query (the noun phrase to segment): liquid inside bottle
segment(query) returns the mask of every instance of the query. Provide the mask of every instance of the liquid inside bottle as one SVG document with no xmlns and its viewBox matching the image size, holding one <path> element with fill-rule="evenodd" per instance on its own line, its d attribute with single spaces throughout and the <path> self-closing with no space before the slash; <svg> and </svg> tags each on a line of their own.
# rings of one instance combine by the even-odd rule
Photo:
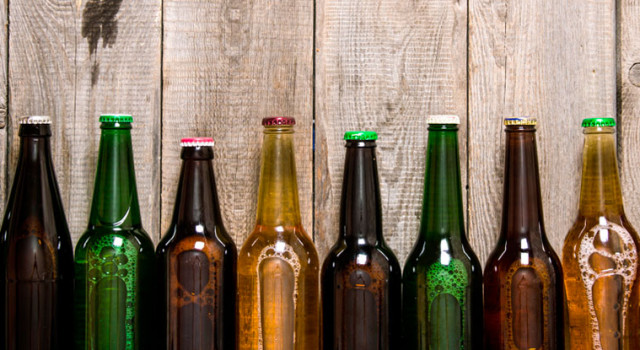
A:
<svg viewBox="0 0 640 350">
<path fill-rule="evenodd" d="M 509 118 L 504 120 L 507 126 L 504 197 L 501 233 L 496 247 L 489 257 L 484 274 L 484 299 L 485 349 L 535 349 L 539 350 L 564 349 L 563 313 L 564 295 L 562 280 L 562 272 L 558 258 L 548 242 L 544 229 L 535 138 L 535 119 L 527 118 Z"/>
<path fill-rule="evenodd" d="M 293 145 L 293 118 L 275 117 L 263 119 L 264 134 L 256 226 L 240 250 L 238 261 L 238 315 L 239 321 L 238 346 L 239 350 L 300 350 L 317 349 L 319 345 L 319 317 L 318 258 L 314 245 L 302 226 L 300 217 Z"/>
<path fill-rule="evenodd" d="M 464 223 L 457 134 L 459 121 L 458 116 L 430 116 L 428 120 L 430 124 L 427 152 L 424 199 L 420 229 L 417 241 L 406 262 L 403 279 L 403 315 L 404 345 L 409 349 L 482 349 L 482 274 L 480 265 L 466 238 Z"/>
<path fill-rule="evenodd" d="M 162 305 L 166 311 L 163 316 L 163 342 L 162 349 L 173 350 L 222 350 L 235 348 L 236 286 L 236 264 L 237 254 L 235 245 L 223 226 L 212 163 L 213 155 L 213 140 L 209 138 L 182 139 L 182 168 L 172 223 L 157 249 L 163 295 Z"/>
<path fill-rule="evenodd" d="M 141 224 L 133 163 L 133 157 L 130 128 L 132 120 L 131 116 L 115 115 L 104 115 L 100 117 L 102 131 L 95 186 L 88 228 L 77 244 L 75 261 L 76 271 L 76 349 L 103 349 L 140 350 L 154 348 L 155 337 L 152 332 L 157 326 L 153 305 L 156 263 L 153 244 Z"/>
<path fill-rule="evenodd" d="M 340 214 L 340 233 L 337 241 L 324 262 L 322 274 L 323 328 L 323 341 L 324 349 L 357 349 L 368 350 L 393 349 L 400 346 L 401 296 L 401 275 L 399 263 L 391 250 L 384 241 L 382 227 L 382 216 L 377 165 L 375 151 L 377 135 L 373 132 L 346 132 L 345 137 L 347 149 Z"/>
<path fill-rule="evenodd" d="M 563 249 L 563 265 L 565 269 L 565 284 L 567 296 L 569 337 L 570 348 L 612 349 L 627 350 L 640 348 L 640 334 L 636 331 L 640 325 L 640 282 L 637 277 L 638 266 L 638 235 L 626 218 L 624 211 L 616 157 L 615 132 L 615 120 L 610 118 L 590 118 L 583 121 L 585 138 L 583 158 L 582 185 L 578 218 L 566 237 Z"/>
<path fill-rule="evenodd" d="M 66 349 L 71 346 L 72 330 L 68 325 L 72 322 L 71 316 L 73 288 L 73 253 L 70 236 L 54 172 L 50 146 L 51 124 L 49 117 L 29 117 L 20 119 L 20 152 L 17 169 L 2 228 L 2 240 L 0 250 L 4 276 L 2 285 L 3 305 L 3 339 L 2 348 L 13 350 L 41 350 Z"/>
</svg>

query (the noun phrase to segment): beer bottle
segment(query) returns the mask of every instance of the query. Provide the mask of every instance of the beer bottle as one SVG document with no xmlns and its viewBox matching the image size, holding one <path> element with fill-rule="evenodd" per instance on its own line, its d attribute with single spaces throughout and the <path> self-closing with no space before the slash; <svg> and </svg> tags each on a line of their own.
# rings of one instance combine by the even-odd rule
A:
<svg viewBox="0 0 640 350">
<path fill-rule="evenodd" d="M 153 244 L 142 227 L 135 178 L 131 134 L 132 117 L 128 115 L 101 115 L 100 120 L 102 129 L 93 198 L 88 227 L 76 246 L 75 266 L 76 270 L 76 349 L 146 350 L 155 348 L 152 343 L 154 326 L 153 303 L 156 265 Z"/>
<path fill-rule="evenodd" d="M 70 235 L 61 200 L 52 160 L 50 141 L 51 131 L 49 117 L 33 116 L 20 119 L 20 150 L 17 167 L 4 222 L 1 229 L 2 237 L 0 252 L 3 269 L 3 305 L 4 340 L 1 348 L 11 350 L 43 350 L 66 349 L 71 347 L 71 310 L 73 306 L 73 253 Z"/>
<path fill-rule="evenodd" d="M 351 131 L 344 134 L 346 142 L 346 153 L 340 212 L 340 232 L 337 242 L 329 253 L 322 267 L 323 338 L 324 350 L 350 349 L 367 350 L 396 349 L 400 346 L 401 296 L 401 272 L 399 263 L 391 250 L 386 244 L 383 237 L 381 204 L 376 156 L 375 152 L 377 135 L 375 132 L 362 131 Z"/>
<path fill-rule="evenodd" d="M 615 120 L 610 118 L 590 118 L 583 121 L 585 138 L 583 157 L 582 183 L 578 218 L 565 239 L 563 250 L 564 281 L 567 295 L 569 338 L 570 349 L 614 349 L 623 350 L 640 349 L 640 281 L 638 277 L 638 235 L 626 218 L 624 211 L 616 157 L 615 130 Z"/>
<path fill-rule="evenodd" d="M 172 222 L 166 234 L 159 244 L 157 250 L 158 261 L 160 265 L 161 288 L 164 297 L 160 303 L 163 312 L 162 337 L 163 344 L 160 348 L 170 350 L 222 350 L 235 348 L 236 264 L 237 254 L 235 245 L 223 226 L 212 164 L 213 154 L 213 138 L 186 138 L 181 141 L 181 157 L 183 161 Z"/>
<path fill-rule="evenodd" d="M 506 128 L 506 149 L 504 191 L 502 225 L 499 240 L 486 265 L 484 276 L 484 293 L 485 339 L 486 349 L 528 349 L 547 350 L 564 348 L 563 313 L 563 304 L 564 296 L 560 263 L 545 235 L 539 180 L 535 134 L 536 119 L 532 118 L 506 118 L 505 122 Z"/>
<path fill-rule="evenodd" d="M 286 117 L 272 117 L 263 119 L 262 123 L 265 127 L 259 188 L 256 226 L 242 247 L 238 259 L 238 315 L 239 321 L 238 350 L 276 349 L 281 350 L 311 350 L 319 348 L 319 323 L 318 256 L 312 241 L 302 227 L 299 207 L 293 141 L 293 127 L 296 120 Z"/>
<path fill-rule="evenodd" d="M 405 350 L 463 349 L 482 349 L 482 275 L 480 263 L 470 246 L 465 235 L 457 132 L 459 121 L 458 116 L 430 116 L 428 120 L 429 126 L 423 206 L 419 235 L 417 241 L 406 262 L 403 279 L 403 325 Z"/>
</svg>

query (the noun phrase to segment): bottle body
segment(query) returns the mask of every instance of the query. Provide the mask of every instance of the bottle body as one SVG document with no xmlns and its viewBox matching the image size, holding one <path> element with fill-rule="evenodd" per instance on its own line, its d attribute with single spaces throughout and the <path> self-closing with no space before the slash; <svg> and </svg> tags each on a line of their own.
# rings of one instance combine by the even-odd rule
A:
<svg viewBox="0 0 640 350">
<path fill-rule="evenodd" d="M 393 252 L 388 248 L 383 239 L 381 207 L 374 141 L 349 140 L 347 132 L 347 150 L 341 208 L 341 231 L 337 242 L 325 260 L 322 271 L 323 345 L 325 350 L 368 350 L 395 349 L 400 345 L 401 329 L 401 273 L 400 266 Z"/>
<path fill-rule="evenodd" d="M 222 224 L 212 165 L 213 152 L 210 146 L 183 146 L 182 157 L 183 163 L 173 220 L 166 235 L 158 245 L 157 252 L 162 293 L 163 321 L 162 349 L 173 350 L 188 350 L 192 349 L 221 350 L 235 348 L 236 286 L 236 266 L 237 254 L 235 246 Z"/>
<path fill-rule="evenodd" d="M 639 241 L 637 233 L 627 220 L 624 214 L 615 150 L 614 127 L 586 127 L 585 132 L 585 144 L 583 158 L 583 173 L 579 215 L 576 221 L 566 237 L 563 252 L 564 281 L 567 295 L 569 338 L 570 348 L 614 349 L 627 350 L 640 348 L 640 335 L 637 330 L 640 326 L 640 281 L 637 275 L 639 265 L 638 256 Z"/>
<path fill-rule="evenodd" d="M 244 350 L 273 349 L 292 350 L 317 349 L 319 345 L 319 323 L 318 258 L 314 247 L 301 227 L 257 227 L 247 240 L 239 254 L 238 271 L 239 332 L 238 337 L 239 349 Z"/>
<path fill-rule="evenodd" d="M 403 314 L 404 346 L 408 349 L 482 349 L 482 275 L 480 263 L 466 239 L 464 226 L 457 135 L 457 124 L 436 124 L 429 126 L 429 139 L 427 153 L 424 202 L 419 235 L 417 241 L 406 262 L 403 277 Z"/>
<path fill-rule="evenodd" d="M 73 290 L 73 253 L 70 236 L 54 172 L 49 141 L 51 127 L 47 124 L 22 124 L 20 128 L 21 144 L 18 166 L 2 231 L 7 233 L 2 242 L 2 263 L 5 268 L 3 283 L 3 293 L 6 297 L 2 300 L 5 310 L 3 316 L 6 326 L 4 349 L 65 349 L 71 346 L 72 333 L 70 328 Z"/>
<path fill-rule="evenodd" d="M 564 294 L 562 280 L 562 272 L 559 260 L 546 238 L 544 230 L 537 163 L 537 152 L 535 142 L 535 127 L 531 125 L 508 125 L 506 130 L 507 134 L 507 144 L 505 168 L 505 181 L 502 228 L 499 240 L 486 265 L 484 276 L 484 302 L 485 347 L 491 349 L 564 349 Z"/>
<path fill-rule="evenodd" d="M 105 119 L 101 117 L 102 131 L 95 186 L 88 228 L 77 243 L 75 256 L 76 286 L 75 306 L 76 314 L 76 350 L 99 349 L 137 350 L 155 348 L 153 331 L 156 327 L 153 304 L 155 296 L 155 274 L 156 266 L 153 244 L 141 224 L 133 164 L 133 157 L 129 119 Z"/>
<path fill-rule="evenodd" d="M 319 319 L 318 256 L 312 241 L 302 227 L 300 218 L 294 156 L 292 118 L 277 117 L 262 120 L 266 127 L 263 146 L 256 226 L 240 250 L 238 257 L 238 350 L 274 349 L 285 350 L 310 350 L 319 348 Z M 274 119 L 276 124 L 270 124 Z"/>
</svg>

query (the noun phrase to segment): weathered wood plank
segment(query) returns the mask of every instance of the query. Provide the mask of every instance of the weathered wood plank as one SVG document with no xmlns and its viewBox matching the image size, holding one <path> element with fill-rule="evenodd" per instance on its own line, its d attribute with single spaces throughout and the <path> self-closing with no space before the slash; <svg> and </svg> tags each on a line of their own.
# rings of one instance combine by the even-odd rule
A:
<svg viewBox="0 0 640 350">
<path fill-rule="evenodd" d="M 183 0 L 164 0 L 163 94 L 162 195 L 162 226 L 164 231 L 170 223 L 180 166 L 179 149 L 179 138 L 194 136 L 212 136 L 216 140 L 214 165 L 225 225 L 239 247 L 255 225 L 255 215 L 262 133 L 261 118 L 272 115 L 288 115 L 296 117 L 296 153 L 302 218 L 307 232 L 312 233 L 312 102 L 313 42 L 313 2 L 289 0 L 275 2 L 260 0 L 248 2 L 231 0 L 213 1 Z"/>
<path fill-rule="evenodd" d="M 427 133 L 426 115 L 431 114 L 459 114 L 462 120 L 460 140 L 463 176 L 466 183 L 466 119 L 467 1 L 404 1 L 386 0 L 365 1 L 347 0 L 318 0 L 317 4 L 316 53 L 316 107 L 315 206 L 316 242 L 323 257 L 337 237 L 344 160 L 343 133 L 348 130 L 368 129 L 379 132 L 378 159 L 386 240 L 403 263 L 417 236 L 423 192 L 425 152 Z"/>
<path fill-rule="evenodd" d="M 470 184 L 469 218 L 472 244 L 484 262 L 494 246 L 500 227 L 504 158 L 502 117 L 513 115 L 530 115 L 539 118 L 538 137 L 539 157 L 547 235 L 559 254 L 565 236 L 577 213 L 580 179 L 582 139 L 580 121 L 587 116 L 610 116 L 615 114 L 615 3 L 611 0 L 552 2 L 540 0 L 508 1 L 475 0 L 470 3 L 469 25 L 470 31 L 469 60 L 469 172 Z"/>
<path fill-rule="evenodd" d="M 8 135 L 7 131 L 8 127 L 8 106 L 7 95 L 8 81 L 7 77 L 8 59 L 7 53 L 8 35 L 8 2 L 0 3 L 0 212 L 4 212 L 6 198 L 8 193 L 7 184 L 8 177 L 7 156 L 7 148 L 8 144 L 7 139 Z"/>
<path fill-rule="evenodd" d="M 133 2 L 88 0 L 78 1 L 41 1 L 21 0 L 10 2 L 11 29 L 10 42 L 10 109 L 12 118 L 25 114 L 50 114 L 54 121 L 53 129 L 54 159 L 70 227 L 75 241 L 82 233 L 87 223 L 93 186 L 100 130 L 97 118 L 100 113 L 109 112 L 130 113 L 134 115 L 134 148 L 137 180 L 144 226 L 156 241 L 159 236 L 159 168 L 160 121 L 161 4 L 153 0 L 140 0 Z M 17 130 L 14 126 L 10 145 L 13 156 L 11 170 L 14 166 L 17 146 Z"/>
<path fill-rule="evenodd" d="M 640 1 L 636 0 L 619 1 L 618 36 L 618 84 L 619 93 L 618 128 L 619 132 L 618 140 L 620 151 L 621 172 L 623 195 L 625 202 L 626 212 L 631 222 L 636 229 L 640 229 L 640 197 L 637 192 L 640 187 L 640 151 L 640 40 Z"/>
</svg>

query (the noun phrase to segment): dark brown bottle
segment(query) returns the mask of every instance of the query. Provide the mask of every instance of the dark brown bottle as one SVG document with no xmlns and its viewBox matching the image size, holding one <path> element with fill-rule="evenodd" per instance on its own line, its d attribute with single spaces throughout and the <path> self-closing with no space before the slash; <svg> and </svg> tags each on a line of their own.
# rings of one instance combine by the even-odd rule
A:
<svg viewBox="0 0 640 350">
<path fill-rule="evenodd" d="M 324 350 L 371 350 L 396 349 L 400 344 L 401 296 L 401 271 L 398 261 L 383 239 L 380 193 L 375 151 L 377 135 L 373 132 L 347 132 L 345 136 L 347 152 L 345 163 L 340 214 L 340 232 L 338 240 L 325 260 L 322 271 L 323 331 Z"/>
<path fill-rule="evenodd" d="M 564 349 L 563 301 L 564 297 L 562 272 L 558 258 L 547 240 L 544 229 L 535 137 L 535 118 L 506 118 L 505 122 L 506 128 L 506 150 L 504 195 L 501 233 L 496 247 L 489 258 L 484 272 L 485 328 L 485 348 L 493 350 L 509 349 L 536 350 Z"/>
<path fill-rule="evenodd" d="M 52 162 L 50 142 L 51 130 L 49 117 L 29 117 L 20 119 L 20 151 L 17 168 L 2 228 L 1 262 L 3 267 L 3 305 L 4 337 L 2 349 L 11 350 L 32 350 L 69 349 L 72 345 L 71 323 L 73 288 L 73 253 L 69 231 L 62 204 Z"/>
<path fill-rule="evenodd" d="M 223 226 L 212 165 L 213 153 L 213 140 L 209 138 L 182 139 L 182 148 L 181 157 L 183 161 L 173 218 L 170 228 L 156 249 L 160 266 L 161 287 L 164 297 L 161 304 L 163 309 L 162 344 L 161 348 L 169 350 L 221 350 L 234 349 L 236 340 L 235 322 L 236 308 L 236 269 L 237 253 L 235 245 Z"/>
</svg>

